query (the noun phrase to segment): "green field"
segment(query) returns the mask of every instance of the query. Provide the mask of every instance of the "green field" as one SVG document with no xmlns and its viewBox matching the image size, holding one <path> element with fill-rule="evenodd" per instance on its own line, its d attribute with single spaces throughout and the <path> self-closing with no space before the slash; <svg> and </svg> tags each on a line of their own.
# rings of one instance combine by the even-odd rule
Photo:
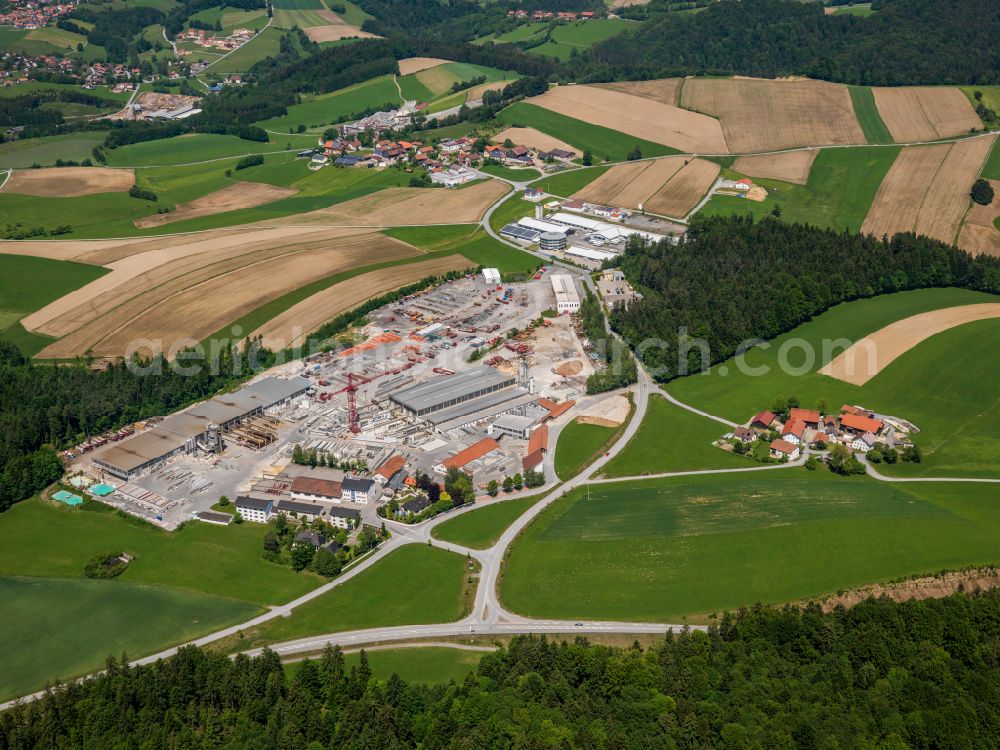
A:
<svg viewBox="0 0 1000 750">
<path fill-rule="evenodd" d="M 925 484 L 892 486 L 863 477 L 845 478 L 827 472 L 792 468 L 767 472 L 700 476 L 598 485 L 577 489 L 548 508 L 528 527 L 510 553 L 501 587 L 502 600 L 512 611 L 533 617 L 606 619 L 669 622 L 762 602 L 777 603 L 822 595 L 876 581 L 964 566 L 996 563 L 1000 521 L 1000 495 L 988 485 Z"/>
<path fill-rule="evenodd" d="M 537 179 L 540 175 L 537 169 L 529 168 L 514 168 L 493 164 L 482 166 L 480 171 L 512 181 L 523 182 Z"/>
<path fill-rule="evenodd" d="M 202 72 L 219 76 L 223 76 L 234 73 L 246 73 L 255 63 L 278 54 L 282 31 L 272 27 L 264 30 L 248 42 L 209 66 Z"/>
<path fill-rule="evenodd" d="M 276 9 L 274 15 L 274 25 L 279 28 L 291 29 L 296 26 L 301 29 L 320 26 L 328 25 L 329 21 L 325 18 L 317 13 L 318 10 L 323 10 L 323 8 L 315 8 L 317 9 L 297 10 Z"/>
<path fill-rule="evenodd" d="M 274 620 L 248 631 L 245 638 L 226 644 L 241 650 L 265 643 L 275 643 L 306 636 L 366 628 L 456 621 L 461 618 L 471 605 L 472 588 L 465 588 L 467 563 L 464 557 L 422 544 L 410 544 L 396 550 L 367 570 L 314 600 L 295 609 L 291 616 Z"/>
<path fill-rule="evenodd" d="M 553 195 L 561 197 L 569 197 L 595 180 L 611 167 L 592 167 L 561 172 L 541 179 L 532 183 L 532 187 Z"/>
<path fill-rule="evenodd" d="M 48 55 L 56 53 L 65 53 L 65 49 L 56 46 L 43 39 L 35 39 L 31 37 L 32 31 L 17 29 L 10 27 L 0 27 L 0 49 L 7 51 L 15 51 L 32 56 Z"/>
<path fill-rule="evenodd" d="M 714 447 L 713 442 L 730 430 L 725 425 L 700 416 L 672 404 L 661 396 L 651 395 L 646 413 L 636 434 L 626 447 L 603 468 L 602 475 L 608 477 L 627 477 L 648 474 L 722 468 L 746 468 L 749 460 Z"/>
<path fill-rule="evenodd" d="M 1000 180 L 1000 144 L 1000 139 L 995 141 L 990 154 L 981 172 L 981 176 L 989 179 Z"/>
<path fill-rule="evenodd" d="M 904 354 L 861 387 L 816 374 L 816 370 L 852 342 L 895 321 L 930 310 L 980 302 L 996 302 L 995 296 L 958 289 L 931 289 L 904 292 L 841 304 L 773 341 L 766 348 L 752 348 L 745 357 L 746 368 L 767 367 L 766 376 L 756 377 L 743 372 L 733 359 L 716 366 L 707 375 L 697 374 L 668 383 L 667 390 L 681 401 L 741 423 L 772 404 L 775 399 L 796 395 L 803 407 L 838 409 L 842 403 L 859 404 L 875 411 L 907 419 L 922 430 L 914 438 L 924 451 L 923 463 L 883 467 L 882 472 L 921 476 L 998 476 L 996 456 L 1000 450 L 1000 408 L 995 375 L 1000 363 L 1000 349 L 982 344 L 1000 337 L 1000 319 L 965 324 L 934 336 Z M 781 370 L 778 355 L 787 341 L 803 340 L 817 353 L 811 366 L 799 347 L 787 350 L 788 363 L 807 372 L 803 376 Z M 841 342 L 824 355 L 823 340 Z"/>
<path fill-rule="evenodd" d="M 394 673 L 410 684 L 447 684 L 452 681 L 461 682 L 468 673 L 476 669 L 485 652 L 445 647 L 411 647 L 405 648 L 370 650 L 366 652 L 369 667 L 374 677 L 384 681 Z M 347 672 L 359 664 L 360 652 L 345 654 L 345 668 Z M 302 662 L 293 662 L 285 665 L 286 673 L 291 680 Z"/>
<path fill-rule="evenodd" d="M 497 232 L 508 223 L 515 222 L 520 218 L 533 215 L 536 204 L 523 199 L 521 191 L 513 194 L 497 207 L 490 218 L 490 227 Z"/>
<path fill-rule="evenodd" d="M 190 164 L 213 160 L 281 150 L 285 143 L 243 140 L 235 136 L 198 133 L 183 135 L 172 138 L 136 143 L 106 151 L 108 166 L 131 167 Z"/>
<path fill-rule="evenodd" d="M 839 7 L 832 15 L 852 15 L 866 17 L 876 12 L 871 7 L 871 3 L 858 3 L 860 4 L 843 6 Z"/>
<path fill-rule="evenodd" d="M 89 265 L 29 256 L 2 254 L 0 258 L 0 339 L 10 340 L 22 347 L 24 343 L 24 330 L 17 322 L 26 315 L 40 309 L 51 302 L 107 273 L 108 269 Z M 47 337 L 35 336 L 39 348 L 27 347 L 26 355 L 33 355 L 51 340 Z"/>
<path fill-rule="evenodd" d="M 624 161 L 628 153 L 638 145 L 644 157 L 661 156 L 680 153 L 677 149 L 636 138 L 613 130 L 574 119 L 525 102 L 518 102 L 503 110 L 497 115 L 497 119 L 512 126 L 532 127 L 562 140 L 576 147 L 581 153 L 589 150 L 596 160 L 615 161 Z"/>
<path fill-rule="evenodd" d="M 483 267 L 496 267 L 503 274 L 529 274 L 534 272 L 542 262 L 535 256 L 508 246 L 487 235 L 475 225 L 453 225 L 449 226 L 420 226 L 391 228 L 384 231 L 387 235 L 421 248 L 435 255 L 441 256 L 458 253 L 468 258 L 473 265 Z"/>
<path fill-rule="evenodd" d="M 101 97 L 117 104 L 124 104 L 131 94 L 125 93 L 112 93 L 107 87 L 101 87 L 90 90 L 85 90 L 80 85 L 38 81 L 29 81 L 12 86 L 0 87 L 0 99 L 22 96 L 31 93 L 42 91 L 73 91 Z"/>
<path fill-rule="evenodd" d="M 734 196 L 714 195 L 701 210 L 702 215 L 722 215 L 745 214 L 761 217 L 771 214 L 776 206 L 780 206 L 784 221 L 810 224 L 820 227 L 859 232 L 881 182 L 901 149 L 896 146 L 878 147 L 821 149 L 812 166 L 806 186 L 755 177 L 754 182 L 765 187 L 769 194 L 765 201 L 757 202 Z"/>
<path fill-rule="evenodd" d="M 559 434 L 555 452 L 554 466 L 557 476 L 564 482 L 582 471 L 598 457 L 607 447 L 620 428 L 584 423 L 574 420 L 566 425 Z"/>
<path fill-rule="evenodd" d="M 262 606 L 283 603 L 310 590 L 322 581 L 317 575 L 294 573 L 291 568 L 266 562 L 261 558 L 262 540 L 268 527 L 254 523 L 221 527 L 192 521 L 173 533 L 123 519 L 100 506 L 100 510 L 71 509 L 48 501 L 33 499 L 18 504 L 3 514 L 0 530 L 0 575 L 69 578 L 82 578 L 84 565 L 93 556 L 103 551 L 121 549 L 134 555 L 135 559 L 117 581 L 164 586 L 237 599 Z"/>
<path fill-rule="evenodd" d="M 855 114 L 862 128 L 866 139 L 869 144 L 893 144 L 893 139 L 876 106 L 872 89 L 866 86 L 852 86 L 848 88 Z"/>
<path fill-rule="evenodd" d="M 638 28 L 639 24 L 634 21 L 619 19 L 593 19 L 584 21 L 575 21 L 564 24 L 557 24 L 553 29 L 549 41 L 527 50 L 531 53 L 555 57 L 561 60 L 568 60 L 573 56 L 573 51 L 582 52 L 598 42 L 603 41 L 631 29 Z"/>
<path fill-rule="evenodd" d="M 95 581 L 84 579 L 17 578 L 0 576 L 0 615 L 5 625 L 4 654 L 5 667 L 0 678 L 0 699 L 8 699 L 42 688 L 47 682 L 79 676 L 102 668 L 108 655 L 136 657 L 157 651 L 254 616 L 261 611 L 254 605 L 214 596 L 164 587 L 140 585 L 121 580 Z"/>
<path fill-rule="evenodd" d="M 273 0 L 271 4 L 275 10 L 297 10 L 324 9 L 325 7 L 321 0 Z"/>
<path fill-rule="evenodd" d="M 57 159 L 80 161 L 92 157 L 92 149 L 104 140 L 106 132 L 83 132 L 66 135 L 10 141 L 0 144 L 0 169 L 29 168 L 37 163 L 41 166 L 53 166 Z"/>
<path fill-rule="evenodd" d="M 456 106 L 464 102 L 465 98 L 457 99 L 462 92 L 451 94 L 453 85 L 485 77 L 485 82 L 491 82 L 517 79 L 518 74 L 487 66 L 456 62 L 449 62 L 422 71 L 397 78 L 404 99 L 430 103 L 439 97 L 445 97 L 427 110 L 428 112 L 445 110 L 444 102 L 453 102 L 447 106 Z"/>
<path fill-rule="evenodd" d="M 499 502 L 494 501 L 482 507 L 465 513 L 434 527 L 432 534 L 435 538 L 474 549 L 486 549 L 494 545 L 507 527 L 538 500 L 540 496 L 531 496 Z"/>
<path fill-rule="evenodd" d="M 402 103 L 391 76 L 385 75 L 334 92 L 311 97 L 303 96 L 302 103 L 290 106 L 286 115 L 258 122 L 259 126 L 269 131 L 288 132 L 290 128 L 294 130 L 302 125 L 321 134 L 324 128 L 369 108 L 390 104 L 395 107 Z"/>
<path fill-rule="evenodd" d="M 549 26 L 548 22 L 540 21 L 520 25 L 512 30 L 496 36 L 485 37 L 483 41 L 490 40 L 497 43 L 502 43 L 526 41 L 543 33 Z"/>
</svg>

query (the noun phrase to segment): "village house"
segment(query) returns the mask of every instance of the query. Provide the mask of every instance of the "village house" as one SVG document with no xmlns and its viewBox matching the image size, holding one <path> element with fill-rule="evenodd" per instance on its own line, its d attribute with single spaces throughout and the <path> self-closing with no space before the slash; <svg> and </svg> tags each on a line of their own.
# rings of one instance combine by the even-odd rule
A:
<svg viewBox="0 0 1000 750">
<path fill-rule="evenodd" d="M 802 420 L 796 419 L 791 419 L 783 427 L 781 435 L 782 439 L 794 445 L 799 445 L 803 442 L 806 426 Z"/>
<path fill-rule="evenodd" d="M 405 458 L 401 455 L 396 454 L 386 461 L 372 474 L 372 479 L 379 484 L 384 486 L 397 474 L 405 468 Z"/>
<path fill-rule="evenodd" d="M 779 428 L 781 423 L 777 416 L 771 412 L 766 410 L 759 413 L 753 417 L 750 423 L 750 427 L 764 431 Z"/>
<path fill-rule="evenodd" d="M 745 445 L 755 442 L 757 438 L 757 433 L 751 429 L 742 426 L 738 426 L 733 431 L 733 437 L 741 443 Z"/>
<path fill-rule="evenodd" d="M 791 443 L 782 439 L 775 439 L 770 445 L 770 455 L 775 458 L 780 459 L 784 458 L 790 461 L 796 460 L 800 455 L 800 450 L 799 446 Z"/>
</svg>

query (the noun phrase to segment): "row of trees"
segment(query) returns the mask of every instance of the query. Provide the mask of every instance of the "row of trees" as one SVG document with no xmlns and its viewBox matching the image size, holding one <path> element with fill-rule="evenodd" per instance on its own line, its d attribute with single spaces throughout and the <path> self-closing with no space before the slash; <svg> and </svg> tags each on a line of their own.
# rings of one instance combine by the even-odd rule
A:
<svg viewBox="0 0 1000 750">
<path fill-rule="evenodd" d="M 631 352 L 617 339 L 607 333 L 604 313 L 601 302 L 588 288 L 578 314 L 583 331 L 591 345 L 600 357 L 603 367 L 587 378 L 587 394 L 596 394 L 618 389 L 636 383 L 638 378 L 637 365 Z"/>
<path fill-rule="evenodd" d="M 841 302 L 909 289 L 951 286 L 1000 293 L 1000 259 L 982 256 L 976 258 L 942 242 L 910 233 L 883 239 L 783 222 L 770 218 L 758 221 L 745 217 L 696 219 L 686 237 L 675 246 L 668 241 L 652 244 L 631 240 L 620 260 L 622 271 L 644 292 L 644 299 L 613 309 L 611 325 L 633 346 L 658 378 L 666 380 L 727 359 L 753 339 L 769 340 Z"/>
<path fill-rule="evenodd" d="M 145 747 L 302 748 L 468 750 L 487 748 L 647 748 L 658 750 L 717 748 L 795 748 L 799 750 L 904 750 L 908 748 L 990 749 L 1000 747 L 1000 590 L 894 604 L 887 597 L 824 613 L 815 605 L 802 609 L 757 608 L 723 616 L 708 631 L 671 634 L 648 649 L 590 645 L 583 636 L 570 643 L 523 636 L 487 655 L 468 678 L 448 685 L 410 685 L 395 675 L 376 680 L 364 654 L 350 670 L 340 649 L 328 647 L 317 660 L 300 663 L 290 679 L 276 654 L 267 649 L 258 658 L 209 653 L 190 646 L 156 664 L 131 668 L 111 657 L 102 676 L 61 687 L 35 702 L 15 707 L 0 715 L 0 747 L 50 749 L 81 746 L 110 750 Z"/>
</svg>

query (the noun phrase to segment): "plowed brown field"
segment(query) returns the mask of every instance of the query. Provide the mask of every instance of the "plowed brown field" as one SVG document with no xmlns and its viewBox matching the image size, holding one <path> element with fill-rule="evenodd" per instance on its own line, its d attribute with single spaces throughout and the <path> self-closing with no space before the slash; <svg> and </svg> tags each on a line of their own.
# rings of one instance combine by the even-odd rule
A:
<svg viewBox="0 0 1000 750">
<path fill-rule="evenodd" d="M 601 87 L 576 85 L 555 87 L 542 95 L 526 100 L 530 103 L 579 120 L 611 129 L 653 142 L 673 147 L 685 152 L 706 153 L 728 153 L 728 148 L 718 121 L 710 117 L 640 97 Z"/>
<path fill-rule="evenodd" d="M 683 87 L 680 105 L 719 118 L 731 153 L 750 153 L 802 146 L 862 144 L 867 142 L 855 115 L 848 89 L 844 86 L 821 81 L 806 80 L 714 79 L 687 79 Z"/>
<path fill-rule="evenodd" d="M 806 184 L 812 164 L 819 151 L 815 149 L 764 155 L 739 157 L 732 165 L 732 170 L 754 177 L 775 179 L 798 184 Z"/>
<path fill-rule="evenodd" d="M 161 214 L 155 214 L 137 219 L 133 222 L 137 227 L 144 228 L 159 226 L 204 216 L 268 204 L 297 193 L 296 189 L 278 187 L 264 183 L 246 182 L 241 181 L 186 203 L 179 204 L 173 212 Z"/>
<path fill-rule="evenodd" d="M 452 61 L 438 58 L 417 57 L 400 60 L 398 62 L 401 75 L 407 75 L 450 62 Z"/>
<path fill-rule="evenodd" d="M 372 38 L 376 36 L 348 23 L 331 11 L 327 10 L 313 11 L 329 22 L 322 26 L 304 28 L 305 32 L 312 42 L 323 42 L 336 41 L 340 39 L 353 37 L 360 38 Z"/>
<path fill-rule="evenodd" d="M 966 133 L 972 128 L 979 129 L 984 126 L 962 91 L 954 87 L 927 87 L 884 88 L 872 88 L 878 111 L 895 141 L 900 143 L 931 140 Z"/>
<path fill-rule="evenodd" d="M 684 218 L 689 211 L 694 208 L 711 187 L 720 171 L 719 164 L 695 158 L 679 171 L 656 193 L 646 202 L 645 209 L 650 212 L 676 218 Z"/>
<path fill-rule="evenodd" d="M 613 206 L 632 209 L 638 208 L 639 204 L 647 201 L 655 194 L 683 167 L 685 159 L 681 157 L 669 157 L 646 162 L 635 162 L 616 165 L 572 196 L 589 202 L 606 203 Z"/>
<path fill-rule="evenodd" d="M 516 144 L 527 146 L 545 151 L 556 149 L 562 149 L 576 153 L 576 148 L 554 137 L 532 128 L 513 127 L 505 129 L 492 139 L 497 143 L 502 143 L 508 138 Z"/>
<path fill-rule="evenodd" d="M 115 169 L 100 167 L 58 167 L 17 171 L 13 173 L 3 188 L 3 192 L 45 197 L 75 197 L 99 193 L 114 192 L 126 192 L 133 186 L 135 179 L 132 169 Z"/>
<path fill-rule="evenodd" d="M 452 270 L 461 271 L 476 265 L 460 255 L 453 255 L 406 264 L 362 274 L 318 292 L 292 307 L 252 333 L 252 337 L 263 336 L 265 346 L 276 350 L 304 343 L 307 335 L 335 316 L 387 291 L 413 282 L 432 275 L 440 275 Z"/>
<path fill-rule="evenodd" d="M 603 88 L 634 96 L 638 96 L 644 98 L 670 106 L 678 106 L 679 91 L 685 79 L 679 78 L 670 78 L 645 81 L 631 81 L 594 84 L 597 88 Z"/>
</svg>

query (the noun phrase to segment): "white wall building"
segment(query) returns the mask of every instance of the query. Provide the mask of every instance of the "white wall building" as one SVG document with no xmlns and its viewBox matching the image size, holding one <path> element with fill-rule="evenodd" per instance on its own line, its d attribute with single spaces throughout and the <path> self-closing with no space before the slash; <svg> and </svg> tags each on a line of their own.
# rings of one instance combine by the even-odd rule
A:
<svg viewBox="0 0 1000 750">
<path fill-rule="evenodd" d="M 342 499 L 346 502 L 350 502 L 366 504 L 378 498 L 379 486 L 374 480 L 366 478 L 349 477 L 345 477 L 342 483 Z"/>
<path fill-rule="evenodd" d="M 246 521 L 261 523 L 265 523 L 270 519 L 273 514 L 273 501 L 262 499 L 242 496 L 237 498 L 236 503 L 236 509 L 238 514 Z"/>
<path fill-rule="evenodd" d="M 501 274 L 497 268 L 484 268 L 482 271 L 482 275 L 485 281 L 489 285 L 497 285 L 501 284 Z"/>
<path fill-rule="evenodd" d="M 572 277 L 567 274 L 555 274 L 550 277 L 553 290 L 556 300 L 556 311 L 561 314 L 565 312 L 575 312 L 579 310 L 580 306 L 580 298 Z"/>
</svg>

